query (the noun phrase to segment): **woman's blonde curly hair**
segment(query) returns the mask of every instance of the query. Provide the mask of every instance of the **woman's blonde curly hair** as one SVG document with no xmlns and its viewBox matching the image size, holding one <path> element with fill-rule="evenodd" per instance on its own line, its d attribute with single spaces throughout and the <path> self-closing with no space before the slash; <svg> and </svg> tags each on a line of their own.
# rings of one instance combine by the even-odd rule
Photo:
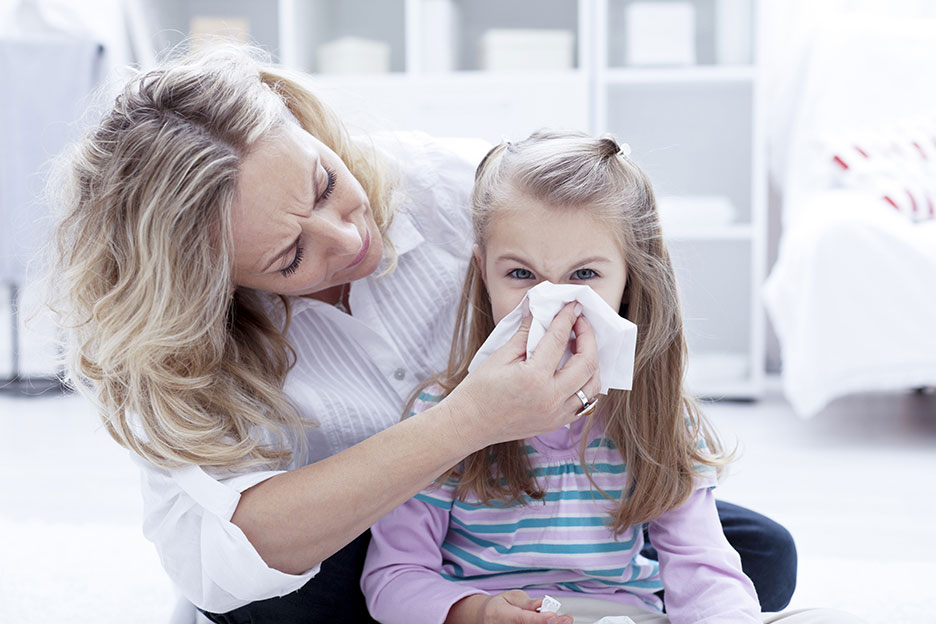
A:
<svg viewBox="0 0 936 624">
<path fill-rule="evenodd" d="M 263 303 L 261 294 L 233 286 L 231 211 L 237 189 L 240 164 L 260 138 L 293 115 L 305 129 L 338 154 L 365 189 L 382 235 L 391 223 L 392 176 L 372 148 L 352 140 L 334 114 L 297 77 L 260 59 L 258 53 L 240 45 L 177 56 L 131 79 L 98 123 L 60 159 L 54 192 L 63 211 L 54 239 L 53 306 L 67 334 L 67 381 L 96 399 L 106 429 L 118 442 L 156 465 L 171 466 L 190 464 L 237 469 L 286 466 L 303 447 L 303 422 L 281 388 L 296 355 L 284 336 L 290 315 L 287 299 Z"/>
</svg>

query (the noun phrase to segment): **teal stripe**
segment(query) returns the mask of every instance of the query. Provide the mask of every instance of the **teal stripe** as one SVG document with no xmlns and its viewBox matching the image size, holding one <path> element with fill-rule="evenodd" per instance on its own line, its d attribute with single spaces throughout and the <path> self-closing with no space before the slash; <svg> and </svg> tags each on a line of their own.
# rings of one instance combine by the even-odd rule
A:
<svg viewBox="0 0 936 624">
<path fill-rule="evenodd" d="M 438 403 L 443 399 L 445 395 L 437 395 L 431 394 L 423 390 L 418 396 L 418 400 L 426 402 Z"/>
<path fill-rule="evenodd" d="M 477 533 L 513 533 L 521 529 L 555 527 L 595 527 L 605 526 L 607 522 L 607 516 L 587 517 L 564 517 L 526 518 L 513 523 L 497 524 L 470 524 L 453 515 L 449 518 L 451 522 L 459 525 L 465 529 Z"/>
<path fill-rule="evenodd" d="M 526 445 L 524 448 L 526 454 L 528 455 L 539 454 L 539 452 L 534 447 L 530 445 Z"/>
<path fill-rule="evenodd" d="M 488 561 L 474 555 L 463 549 L 453 545 L 446 541 L 441 548 L 464 561 L 482 569 L 494 572 L 548 572 L 551 570 L 543 569 L 534 569 L 504 565 Z"/>
<path fill-rule="evenodd" d="M 572 473 L 580 475 L 584 475 L 585 471 L 583 467 L 578 464 L 565 464 L 558 466 L 549 466 L 545 468 L 538 468 L 534 469 L 534 476 L 549 476 Z M 591 475 L 606 474 L 624 474 L 627 467 L 623 464 L 596 463 L 591 465 Z"/>
<path fill-rule="evenodd" d="M 521 553 L 566 554 L 586 554 L 619 552 L 630 550 L 633 545 L 633 539 L 626 542 L 606 542 L 582 544 L 566 544 L 540 543 L 520 544 L 507 547 L 502 544 L 482 539 L 472 535 L 461 529 L 450 528 L 450 532 L 460 536 L 481 547 L 492 549 L 499 554 L 506 555 Z"/>
<path fill-rule="evenodd" d="M 422 493 L 418 493 L 414 498 L 426 504 L 445 510 L 450 510 L 451 508 L 452 501 L 450 500 L 437 499 Z"/>
<path fill-rule="evenodd" d="M 615 577 L 620 578 L 625 572 L 627 568 L 623 566 L 622 568 L 608 569 L 587 571 L 583 571 L 584 574 L 595 577 Z M 601 579 L 595 578 L 596 581 Z"/>
<path fill-rule="evenodd" d="M 609 439 L 605 438 L 596 438 L 586 447 L 590 449 L 604 447 L 613 450 L 617 449 L 616 445 Z"/>
<path fill-rule="evenodd" d="M 640 575 L 642 571 L 641 567 L 634 565 L 632 573 L 630 579 L 628 579 L 628 582 L 632 582 L 637 580 Z"/>
<path fill-rule="evenodd" d="M 562 500 L 580 500 L 584 501 L 607 500 L 601 493 L 596 490 L 568 490 L 570 491 L 552 492 L 548 492 L 544 498 L 535 500 L 526 495 L 523 496 L 521 503 L 517 503 L 509 504 L 505 502 L 492 501 L 489 505 L 458 500 L 454 501 L 454 506 L 460 509 L 469 510 L 474 510 L 490 508 L 505 508 L 517 506 L 524 504 L 548 502 L 556 502 Z M 604 491 L 616 501 L 620 500 L 623 490 L 606 490 Z"/>
</svg>

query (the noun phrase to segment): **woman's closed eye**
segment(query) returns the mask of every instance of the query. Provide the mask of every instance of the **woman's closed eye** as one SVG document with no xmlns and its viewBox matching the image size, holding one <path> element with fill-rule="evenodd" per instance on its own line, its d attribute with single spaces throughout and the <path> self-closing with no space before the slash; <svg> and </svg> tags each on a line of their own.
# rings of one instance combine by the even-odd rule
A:
<svg viewBox="0 0 936 624">
<path fill-rule="evenodd" d="M 317 201 L 323 201 L 327 200 L 334 190 L 336 183 L 336 174 L 331 170 L 326 168 L 325 170 L 327 177 L 326 185 L 319 197 Z"/>
<path fill-rule="evenodd" d="M 301 241 L 297 240 L 296 245 L 296 252 L 293 261 L 286 267 L 280 271 L 283 277 L 288 277 L 296 272 L 303 258 L 303 248 Z"/>
</svg>

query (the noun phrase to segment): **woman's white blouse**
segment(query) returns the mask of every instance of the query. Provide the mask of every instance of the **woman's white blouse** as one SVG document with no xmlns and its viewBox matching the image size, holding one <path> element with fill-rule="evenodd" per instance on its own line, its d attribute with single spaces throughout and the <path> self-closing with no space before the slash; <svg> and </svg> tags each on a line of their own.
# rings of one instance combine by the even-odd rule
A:
<svg viewBox="0 0 936 624">
<path fill-rule="evenodd" d="M 403 404 L 419 381 L 442 370 L 447 360 L 454 319 L 472 242 L 468 205 L 475 165 L 424 134 L 395 134 L 376 138 L 374 142 L 400 164 L 402 178 L 395 217 L 388 234 L 399 254 L 397 270 L 384 277 L 372 276 L 350 285 L 351 317 L 317 299 L 293 298 L 293 320 L 287 336 L 298 353 L 298 362 L 286 379 L 285 389 L 304 417 L 316 420 L 321 426 L 307 430 L 311 461 L 320 460 L 349 447 L 399 421 Z M 156 546 L 165 569 L 181 593 L 202 610 L 222 613 L 257 600 L 283 595 L 299 588 L 318 572 L 318 566 L 301 575 L 288 575 L 267 566 L 239 528 L 230 522 L 241 492 L 279 472 L 257 472 L 228 477 L 194 467 L 166 470 L 134 457 L 141 467 L 144 508 L 144 533 Z"/>
</svg>

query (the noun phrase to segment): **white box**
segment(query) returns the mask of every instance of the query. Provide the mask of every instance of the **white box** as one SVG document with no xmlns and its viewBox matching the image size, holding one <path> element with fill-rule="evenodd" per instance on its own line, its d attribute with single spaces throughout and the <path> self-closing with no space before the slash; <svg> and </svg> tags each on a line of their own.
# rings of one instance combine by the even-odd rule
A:
<svg viewBox="0 0 936 624">
<path fill-rule="evenodd" d="M 559 71 L 574 69 L 574 55 L 575 37 L 573 31 L 542 29 L 490 29 L 482 35 L 479 45 L 479 66 L 482 70 L 491 71 L 544 70 Z"/>
<path fill-rule="evenodd" d="M 355 37 L 343 37 L 336 40 L 320 45 L 317 50 L 317 68 L 320 73 L 337 74 L 384 73 L 389 72 L 390 64 L 390 45 L 381 41 Z"/>
<path fill-rule="evenodd" d="M 687 2 L 670 2 L 634 2 L 628 6 L 626 22 L 626 44 L 628 64 L 634 66 L 691 65 L 696 63 L 695 46 L 695 37 L 696 31 L 694 6 Z"/>
<path fill-rule="evenodd" d="M 250 21 L 245 17 L 230 16 L 226 17 L 196 16 L 190 20 L 190 35 L 193 48 L 198 49 L 210 44 L 225 40 L 230 40 L 240 43 L 247 43 L 250 38 Z"/>
</svg>

